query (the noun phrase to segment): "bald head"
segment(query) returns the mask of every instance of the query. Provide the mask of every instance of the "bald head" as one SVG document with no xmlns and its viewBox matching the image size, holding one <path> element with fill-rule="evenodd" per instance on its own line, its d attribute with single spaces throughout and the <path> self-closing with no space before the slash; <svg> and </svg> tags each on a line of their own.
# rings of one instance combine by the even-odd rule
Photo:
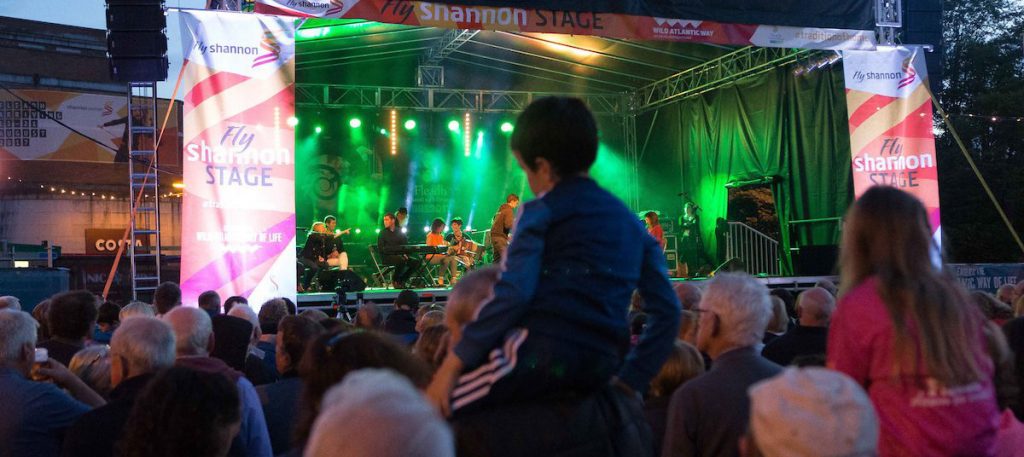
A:
<svg viewBox="0 0 1024 457">
<path fill-rule="evenodd" d="M 696 285 L 684 282 L 674 284 L 674 291 L 680 302 L 683 310 L 691 310 L 696 309 L 702 295 L 701 289 L 696 286 Z"/>
<path fill-rule="evenodd" d="M 178 306 L 174 308 L 164 316 L 164 321 L 170 325 L 175 335 L 175 346 L 177 356 L 208 356 L 213 347 L 212 332 L 212 322 L 207 312 L 199 308 Z"/>
<path fill-rule="evenodd" d="M 19 299 L 13 296 L 0 296 L 0 309 L 4 309 L 21 310 L 21 307 Z"/>
<path fill-rule="evenodd" d="M 815 287 L 805 291 L 799 295 L 796 305 L 797 311 L 800 317 L 800 325 L 807 327 L 827 327 L 836 305 L 835 299 L 831 293 L 825 289 L 820 287 Z"/>
</svg>

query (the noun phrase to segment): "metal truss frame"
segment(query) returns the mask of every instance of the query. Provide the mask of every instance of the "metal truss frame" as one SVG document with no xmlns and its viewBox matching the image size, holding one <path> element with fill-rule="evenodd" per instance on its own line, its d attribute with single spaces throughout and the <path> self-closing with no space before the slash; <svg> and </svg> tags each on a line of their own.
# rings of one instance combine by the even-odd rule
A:
<svg viewBox="0 0 1024 457">
<path fill-rule="evenodd" d="M 553 95 L 581 97 L 591 108 L 595 115 L 608 116 L 613 115 L 618 116 L 625 115 L 628 110 L 628 94 L 574 94 L 545 92 L 404 87 L 391 87 L 321 84 L 297 84 L 295 92 L 297 106 L 319 108 L 392 108 L 422 111 L 471 111 L 483 113 L 517 113 L 523 110 L 533 99 Z"/>
<path fill-rule="evenodd" d="M 635 112 L 641 113 L 656 109 L 669 103 L 708 92 L 744 78 L 761 74 L 776 68 L 796 62 L 798 58 L 813 51 L 803 49 L 767 48 L 748 46 L 642 87 L 637 90 Z"/>
<path fill-rule="evenodd" d="M 479 33 L 479 30 L 454 29 L 450 29 L 429 49 L 425 51 L 419 62 L 420 66 L 438 66 L 445 58 Z"/>
</svg>

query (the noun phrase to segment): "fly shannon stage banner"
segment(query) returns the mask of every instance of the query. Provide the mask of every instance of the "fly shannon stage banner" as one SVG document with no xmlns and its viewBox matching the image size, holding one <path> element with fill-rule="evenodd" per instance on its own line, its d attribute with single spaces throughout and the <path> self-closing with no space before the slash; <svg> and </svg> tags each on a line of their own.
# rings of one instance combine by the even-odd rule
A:
<svg viewBox="0 0 1024 457">
<path fill-rule="evenodd" d="M 294 113 L 294 27 L 292 19 L 255 15 L 194 11 L 181 13 L 185 66 L 185 88 L 183 115 L 184 137 L 183 166 L 184 174 L 181 285 L 185 305 L 193 305 L 204 290 L 215 290 L 223 297 L 242 295 L 257 309 L 266 299 L 283 296 L 294 298 L 296 290 L 294 183 L 294 133 L 287 121 Z"/>
<path fill-rule="evenodd" d="M 941 238 L 937 165 L 932 120 L 932 102 L 928 87 L 928 77 L 923 52 L 918 48 L 895 47 L 881 48 L 874 52 L 845 51 L 843 55 L 851 147 L 854 188 L 857 198 L 873 185 L 884 185 L 896 187 L 915 195 L 927 209 L 936 242 Z"/>
<path fill-rule="evenodd" d="M 707 8 L 681 8 L 681 2 L 673 2 L 664 13 L 691 15 L 689 19 L 630 14 L 628 9 L 614 12 L 601 12 L 560 9 L 549 2 L 531 1 L 516 2 L 517 6 L 469 6 L 438 2 L 394 0 L 256 0 L 255 9 L 257 13 L 313 18 L 352 18 L 386 23 L 455 29 L 491 30 L 601 36 L 643 40 L 680 41 L 729 45 L 814 49 L 850 49 L 869 50 L 875 47 L 874 27 L 865 27 L 860 23 L 843 22 L 843 17 L 858 16 L 850 13 L 864 11 L 863 4 L 870 12 L 870 4 L 858 1 L 839 1 L 827 0 L 805 1 L 808 10 L 820 10 L 819 14 L 797 11 L 731 14 L 753 9 L 750 5 L 734 8 L 719 8 L 715 12 L 732 20 L 767 18 L 789 22 L 796 15 L 806 23 L 822 22 L 821 15 L 829 25 L 761 25 L 754 23 L 722 22 L 696 17 L 706 13 Z"/>
</svg>

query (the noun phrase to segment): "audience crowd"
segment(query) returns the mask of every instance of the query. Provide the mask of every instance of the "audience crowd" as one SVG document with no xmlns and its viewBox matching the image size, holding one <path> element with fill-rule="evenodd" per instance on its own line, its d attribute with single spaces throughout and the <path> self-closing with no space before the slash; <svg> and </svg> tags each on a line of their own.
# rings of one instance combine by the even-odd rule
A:
<svg viewBox="0 0 1024 457">
<path fill-rule="evenodd" d="M 569 150 L 588 140 L 596 151 L 596 129 L 564 122 L 583 119 L 571 99 L 538 100 L 557 116 L 523 112 L 512 139 L 513 151 L 538 199 L 525 203 L 502 266 L 473 269 L 456 284 L 445 303 L 428 303 L 413 290 L 403 290 L 393 303 L 361 303 L 357 309 L 298 310 L 286 297 L 257 303 L 208 291 L 187 304 L 175 283 L 160 284 L 151 303 L 114 304 L 85 291 L 63 292 L 35 305 L 0 295 L 0 457 L 151 456 L 595 456 L 729 457 L 1024 456 L 1024 394 L 1024 281 L 993 294 L 966 292 L 940 260 L 923 205 L 907 193 L 886 186 L 869 189 L 848 210 L 841 244 L 838 283 L 826 280 L 798 290 L 772 289 L 745 273 L 720 273 L 706 281 L 669 284 L 660 247 L 638 221 L 616 220 L 615 228 L 599 227 L 606 214 L 629 214 L 586 177 L 590 163 L 569 163 L 556 155 L 532 154 L 551 138 L 528 133 L 543 125 L 569 136 L 549 146 Z M 591 267 L 579 256 L 600 251 L 592 261 L 618 267 Z M 576 138 L 578 128 L 591 128 L 591 136 Z"/>
</svg>

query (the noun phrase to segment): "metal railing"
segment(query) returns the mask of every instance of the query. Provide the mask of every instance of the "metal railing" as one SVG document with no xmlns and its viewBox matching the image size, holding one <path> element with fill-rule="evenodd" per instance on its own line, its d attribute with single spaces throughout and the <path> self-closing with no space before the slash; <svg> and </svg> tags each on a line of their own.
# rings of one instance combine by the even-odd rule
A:
<svg viewBox="0 0 1024 457">
<path fill-rule="evenodd" d="M 761 232 L 741 222 L 728 222 L 728 232 L 726 238 L 726 259 L 739 258 L 745 265 L 745 270 L 754 275 L 761 275 L 776 276 L 781 274 L 779 258 L 779 242 Z"/>
</svg>

